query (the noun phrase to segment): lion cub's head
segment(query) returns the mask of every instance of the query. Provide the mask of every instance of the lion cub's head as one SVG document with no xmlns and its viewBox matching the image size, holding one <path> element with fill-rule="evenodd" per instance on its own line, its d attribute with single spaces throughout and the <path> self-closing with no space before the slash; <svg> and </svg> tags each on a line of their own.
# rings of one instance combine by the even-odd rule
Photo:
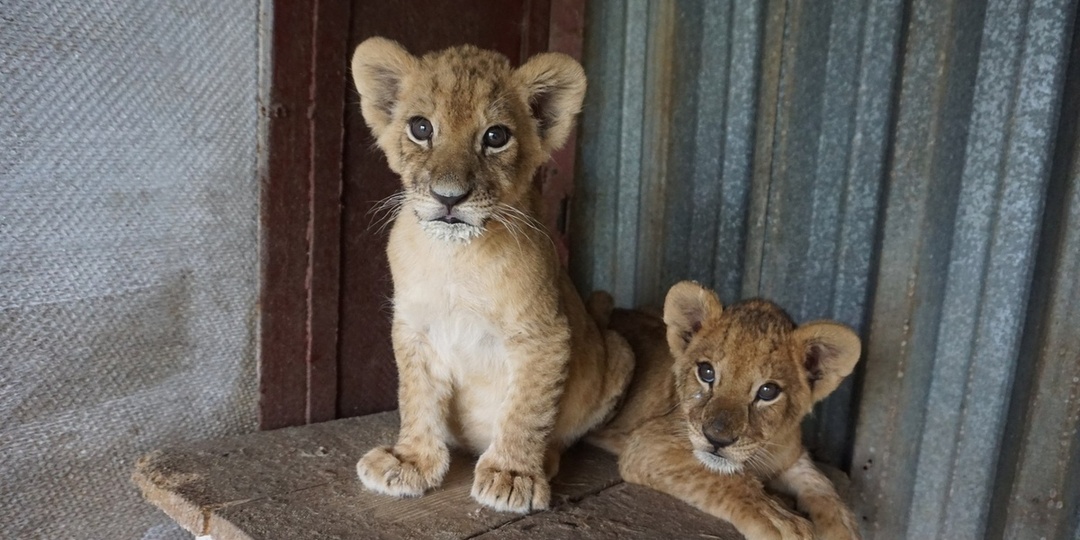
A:
<svg viewBox="0 0 1080 540">
<path fill-rule="evenodd" d="M 811 410 L 813 404 L 829 395 L 853 369 L 859 358 L 861 349 L 859 338 L 847 327 L 834 322 L 818 321 L 796 326 L 785 312 L 773 303 L 763 300 L 750 300 L 734 304 L 725 310 L 714 293 L 693 282 L 683 282 L 674 286 L 666 297 L 664 311 L 668 343 L 675 361 L 674 366 L 678 397 L 689 424 L 689 435 L 696 456 L 707 466 L 721 472 L 735 472 L 747 466 L 757 469 L 770 469 L 770 455 L 778 450 L 777 440 L 797 440 L 800 422 Z"/>
<path fill-rule="evenodd" d="M 359 44 L 352 58 L 352 74 L 361 98 L 362 112 L 392 170 L 401 176 L 404 188 L 403 209 L 417 219 L 430 235 L 445 240 L 468 241 L 482 234 L 489 220 L 506 221 L 527 208 L 534 172 L 567 139 L 583 100 L 586 84 L 582 67 L 569 56 L 556 53 L 539 54 L 515 70 L 503 55 L 466 45 L 415 57 L 393 41 L 376 37 Z"/>
</svg>

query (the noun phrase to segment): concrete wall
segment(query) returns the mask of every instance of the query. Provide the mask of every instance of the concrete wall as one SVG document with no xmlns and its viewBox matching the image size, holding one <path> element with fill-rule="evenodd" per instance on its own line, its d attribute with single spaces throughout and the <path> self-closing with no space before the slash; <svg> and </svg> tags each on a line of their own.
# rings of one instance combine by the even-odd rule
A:
<svg viewBox="0 0 1080 540">
<path fill-rule="evenodd" d="M 253 430 L 256 426 L 256 336 L 260 29 L 267 25 L 258 0 L 91 0 L 76 2 L 0 1 L 0 538 L 189 538 L 163 514 L 141 500 L 128 479 L 134 460 L 143 452 L 169 443 Z"/>
</svg>

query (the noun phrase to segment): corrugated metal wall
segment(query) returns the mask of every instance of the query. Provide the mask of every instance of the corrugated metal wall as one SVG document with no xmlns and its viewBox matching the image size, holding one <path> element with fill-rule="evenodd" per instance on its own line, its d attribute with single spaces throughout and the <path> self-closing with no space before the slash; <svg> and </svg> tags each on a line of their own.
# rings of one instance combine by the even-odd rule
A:
<svg viewBox="0 0 1080 540">
<path fill-rule="evenodd" d="M 819 458 L 850 469 L 857 495 L 855 504 L 870 538 L 1080 538 L 1080 284 L 1080 149 L 1075 125 L 1080 118 L 1080 39 L 1075 38 L 1076 0 L 994 1 L 916 0 L 602 1 L 588 3 L 585 60 L 591 83 L 582 125 L 572 268 L 580 288 L 612 290 L 621 305 L 659 304 L 669 284 L 687 277 L 714 285 L 725 302 L 758 294 L 781 302 L 798 321 L 827 316 L 855 326 L 865 339 L 866 352 L 860 372 L 823 405 L 807 428 L 807 439 Z"/>
</svg>

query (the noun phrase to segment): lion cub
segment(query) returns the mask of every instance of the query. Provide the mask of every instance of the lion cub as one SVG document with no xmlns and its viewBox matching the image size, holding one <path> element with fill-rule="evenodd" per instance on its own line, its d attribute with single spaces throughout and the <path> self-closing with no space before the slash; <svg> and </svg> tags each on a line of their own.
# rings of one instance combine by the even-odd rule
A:
<svg viewBox="0 0 1080 540">
<path fill-rule="evenodd" d="M 636 356 L 636 373 L 620 413 L 588 440 L 618 455 L 622 478 L 666 492 L 731 523 L 749 539 L 802 538 L 848 539 L 859 537 L 857 523 L 828 480 L 814 465 L 802 445 L 800 425 L 814 403 L 828 396 L 853 369 L 860 356 L 860 340 L 848 327 L 824 320 L 797 326 L 778 306 L 763 300 L 747 300 L 723 309 L 715 293 L 689 281 L 672 286 L 665 300 L 663 320 L 637 311 L 611 311 L 611 297 L 602 293 L 591 298 L 589 307 L 603 327 L 609 325 L 628 339 Z M 799 509 L 810 516 L 812 527 L 765 492 L 763 483 L 795 497 Z"/>
<path fill-rule="evenodd" d="M 533 173 L 568 138 L 587 86 L 581 66 L 568 56 L 552 53 L 537 55 L 515 70 L 501 54 L 465 45 L 415 58 L 394 41 L 372 37 L 356 47 L 351 66 L 364 118 L 402 185 L 387 251 L 394 285 L 392 339 L 399 376 L 400 431 L 396 445 L 372 449 L 356 464 L 359 477 L 368 489 L 395 496 L 418 496 L 441 483 L 450 463 L 449 447 L 461 447 L 479 455 L 471 496 L 495 510 L 519 512 L 547 508 L 550 497 L 548 479 L 556 473 L 560 451 L 609 417 L 633 373 L 633 354 L 621 336 L 599 330 L 559 263 L 553 245 L 539 221 L 540 194 Z"/>
</svg>

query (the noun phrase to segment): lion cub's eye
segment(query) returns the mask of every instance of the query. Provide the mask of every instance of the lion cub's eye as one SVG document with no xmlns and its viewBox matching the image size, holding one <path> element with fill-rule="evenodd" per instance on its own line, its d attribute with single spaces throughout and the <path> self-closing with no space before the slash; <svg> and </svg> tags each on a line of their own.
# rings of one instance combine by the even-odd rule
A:
<svg viewBox="0 0 1080 540">
<path fill-rule="evenodd" d="M 710 363 L 697 363 L 697 373 L 700 380 L 707 384 L 713 384 L 715 380 L 715 372 L 713 367 Z"/>
<path fill-rule="evenodd" d="M 488 128 L 483 136 L 483 145 L 489 148 L 496 149 L 503 147 L 510 141 L 510 132 L 504 125 L 496 125 Z"/>
<path fill-rule="evenodd" d="M 766 383 L 759 387 L 756 395 L 757 399 L 767 402 L 775 400 L 779 395 L 781 391 L 780 387 L 774 383 Z"/>
<path fill-rule="evenodd" d="M 417 116 L 410 119 L 408 123 L 409 133 L 412 139 L 418 143 L 428 141 L 433 135 L 433 128 L 429 120 L 423 117 Z"/>
</svg>

